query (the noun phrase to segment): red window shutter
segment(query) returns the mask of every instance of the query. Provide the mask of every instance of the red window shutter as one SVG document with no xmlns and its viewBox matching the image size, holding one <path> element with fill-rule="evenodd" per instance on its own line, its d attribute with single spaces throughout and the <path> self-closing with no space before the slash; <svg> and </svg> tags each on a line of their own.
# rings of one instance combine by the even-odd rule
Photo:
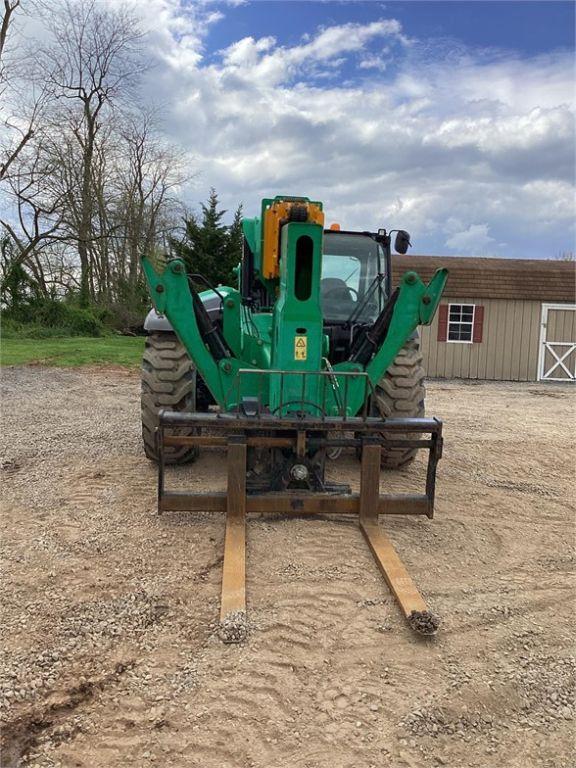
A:
<svg viewBox="0 0 576 768">
<path fill-rule="evenodd" d="M 473 339 L 472 339 L 474 343 L 481 343 L 483 338 L 484 305 L 476 305 L 474 314 L 473 335 Z"/>
<path fill-rule="evenodd" d="M 444 304 L 439 306 L 438 311 L 438 330 L 437 341 L 442 342 L 446 342 L 448 333 L 448 305 Z"/>
</svg>

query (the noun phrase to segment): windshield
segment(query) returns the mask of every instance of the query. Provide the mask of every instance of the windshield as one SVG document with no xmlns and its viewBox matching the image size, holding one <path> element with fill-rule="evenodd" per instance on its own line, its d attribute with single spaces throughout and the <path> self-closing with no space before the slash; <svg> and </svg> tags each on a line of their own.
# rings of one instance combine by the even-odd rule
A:
<svg viewBox="0 0 576 768">
<path fill-rule="evenodd" d="M 325 232 L 322 264 L 321 296 L 324 319 L 329 322 L 342 322 L 348 320 L 353 313 L 356 322 L 373 322 L 381 310 L 384 285 L 379 289 L 374 281 L 380 270 L 384 270 L 385 261 L 381 246 L 373 239 L 367 235 L 332 232 Z"/>
</svg>

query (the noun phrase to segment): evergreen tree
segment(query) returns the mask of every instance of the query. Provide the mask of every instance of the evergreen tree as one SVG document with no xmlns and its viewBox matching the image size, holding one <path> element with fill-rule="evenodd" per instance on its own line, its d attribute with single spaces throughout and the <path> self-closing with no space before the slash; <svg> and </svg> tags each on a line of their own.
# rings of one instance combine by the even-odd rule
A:
<svg viewBox="0 0 576 768">
<path fill-rule="evenodd" d="M 236 210 L 232 224 L 228 230 L 228 244 L 226 264 L 228 271 L 232 276 L 234 286 L 238 283 L 238 279 L 236 275 L 233 271 L 239 264 L 242 256 L 243 238 L 242 224 L 243 212 L 243 207 L 241 203 Z"/>
<path fill-rule="evenodd" d="M 221 223 L 226 211 L 219 208 L 219 202 L 217 192 L 211 188 L 207 204 L 201 204 L 201 217 L 191 214 L 185 218 L 185 234 L 181 241 L 172 240 L 171 244 L 174 254 L 185 261 L 188 272 L 201 274 L 214 285 L 222 284 L 235 286 L 239 283 L 233 271 L 241 259 L 242 241 L 241 221 L 242 217 L 242 205 L 236 211 L 232 225 L 228 226 Z"/>
<path fill-rule="evenodd" d="M 40 301 L 41 293 L 38 283 L 33 277 L 23 266 L 17 255 L 13 242 L 9 236 L 5 235 L 0 238 L 0 299 L 2 310 L 16 314 L 21 314 L 25 317 L 31 303 Z"/>
</svg>

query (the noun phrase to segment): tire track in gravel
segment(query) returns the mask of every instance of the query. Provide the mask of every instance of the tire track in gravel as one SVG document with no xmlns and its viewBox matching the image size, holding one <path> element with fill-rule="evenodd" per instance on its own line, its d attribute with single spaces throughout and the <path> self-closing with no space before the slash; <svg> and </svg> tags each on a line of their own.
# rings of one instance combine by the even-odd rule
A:
<svg viewBox="0 0 576 768">
<path fill-rule="evenodd" d="M 247 647 L 235 650 L 237 659 L 217 648 L 212 648 L 207 652 L 202 677 L 209 681 L 209 690 L 198 692 L 194 708 L 202 712 L 203 722 L 210 724 L 201 737 L 197 736 L 199 746 L 205 747 L 204 757 L 207 766 L 219 766 L 220 755 L 216 758 L 209 753 L 208 745 L 235 743 L 238 747 L 232 766 L 242 764 L 242 759 L 257 759 L 270 766 L 281 765 L 290 753 L 298 751 L 298 737 L 292 733 L 298 730 L 302 712 L 315 709 L 312 692 L 306 688 L 307 674 L 302 671 L 304 663 L 307 670 L 311 665 L 320 664 L 327 644 L 318 642 L 318 628 L 314 615 L 313 606 L 300 611 L 297 621 L 294 615 L 295 607 L 300 609 L 308 602 L 293 599 L 274 603 L 273 609 L 276 619 L 268 618 L 268 611 L 253 608 L 251 614 L 254 626 Z M 285 758 L 278 759 L 279 745 Z M 325 611 L 327 604 L 323 602 L 319 612 Z"/>
<path fill-rule="evenodd" d="M 354 708 L 358 706 L 357 663 L 339 660 L 337 673 L 327 675 L 326 660 L 354 648 L 353 656 L 372 649 L 376 632 L 374 615 L 383 613 L 384 598 L 368 599 L 365 611 L 357 609 L 369 583 L 381 592 L 382 586 L 360 533 L 351 526 L 333 526 L 319 522 L 291 520 L 254 527 L 249 533 L 250 550 L 248 560 L 249 614 L 253 628 L 247 646 L 230 670 L 225 660 L 219 668 L 219 655 L 213 648 L 204 675 L 210 679 L 210 699 L 213 705 L 205 711 L 211 727 L 206 737 L 217 743 L 225 743 L 242 732 L 249 760 L 257 755 L 265 766 L 305 766 L 307 719 L 313 713 L 329 724 L 344 717 L 348 731 Z M 359 752 L 338 736 L 335 728 L 321 753 L 326 757 L 337 743 L 340 750 L 357 760 Z M 320 564 L 327 569 L 326 560 L 337 562 L 345 557 L 349 561 L 350 571 L 343 577 L 337 572 L 329 575 L 318 569 Z M 380 701 L 381 685 L 374 680 L 362 686 L 363 703 Z M 196 706 L 204 712 L 204 698 L 200 690 Z M 245 753 L 241 746 L 234 765 L 240 765 Z M 418 674 L 403 676 L 409 684 L 416 683 Z M 282 551 L 281 542 L 291 541 L 290 552 Z M 217 766 L 218 762 L 206 754 L 207 766 Z M 280 564 L 276 559 L 277 552 L 283 552 Z"/>
</svg>

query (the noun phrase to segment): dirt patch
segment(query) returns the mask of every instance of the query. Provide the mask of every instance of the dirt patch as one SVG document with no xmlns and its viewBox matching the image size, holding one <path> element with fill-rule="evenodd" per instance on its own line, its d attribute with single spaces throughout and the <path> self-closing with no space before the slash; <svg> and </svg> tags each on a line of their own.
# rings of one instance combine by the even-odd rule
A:
<svg viewBox="0 0 576 768">
<path fill-rule="evenodd" d="M 81 728 L 73 718 L 75 710 L 92 699 L 97 691 L 101 691 L 107 686 L 116 682 L 117 676 L 122 674 L 128 667 L 124 664 L 117 664 L 114 672 L 98 679 L 84 681 L 51 697 L 37 706 L 27 709 L 13 719 L 4 722 L 2 728 L 2 768 L 16 768 L 27 761 L 30 754 L 41 750 L 44 743 L 50 748 L 71 740 L 80 732 Z"/>
<path fill-rule="evenodd" d="M 219 595 L 224 528 L 222 515 L 155 514 L 155 469 L 140 453 L 138 379 L 122 371 L 66 370 L 33 366 L 3 371 L 2 518 L 2 606 L 0 682 L 4 748 L 1 765 L 40 768 L 139 768 L 156 765 L 192 768 L 425 768 L 444 764 L 453 768 L 565 768 L 573 763 L 574 668 L 572 611 L 574 551 L 573 538 L 574 396 L 568 386 L 434 382 L 429 385 L 428 413 L 445 421 L 445 454 L 439 466 L 435 520 L 386 517 L 382 523 L 441 625 L 435 637 L 427 641 L 413 634 L 383 582 L 355 522 L 348 519 L 251 519 L 248 527 L 247 579 L 249 634 L 236 644 L 223 644 L 219 637 Z M 170 470 L 168 482 L 177 488 L 224 488 L 224 453 L 208 450 L 193 466 Z M 420 489 L 426 467 L 421 460 L 407 471 L 383 474 L 382 483 L 391 493 Z M 343 455 L 332 466 L 333 479 L 358 487 L 358 464 L 353 456 Z"/>
</svg>

